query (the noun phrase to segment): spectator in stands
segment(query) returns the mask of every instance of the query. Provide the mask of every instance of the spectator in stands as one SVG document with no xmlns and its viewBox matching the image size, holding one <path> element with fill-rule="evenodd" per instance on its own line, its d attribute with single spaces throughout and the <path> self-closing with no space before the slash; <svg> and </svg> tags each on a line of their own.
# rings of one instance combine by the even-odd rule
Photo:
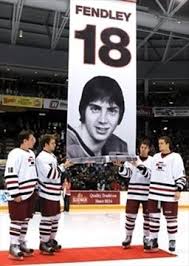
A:
<svg viewBox="0 0 189 266">
<path fill-rule="evenodd" d="M 64 212 L 69 212 L 70 206 L 71 189 L 71 181 L 69 177 L 65 177 L 63 185 L 63 189 L 64 203 Z"/>
<path fill-rule="evenodd" d="M 105 189 L 105 180 L 103 179 L 101 180 L 99 180 L 97 184 L 97 190 L 100 191 L 104 191 Z"/>
</svg>

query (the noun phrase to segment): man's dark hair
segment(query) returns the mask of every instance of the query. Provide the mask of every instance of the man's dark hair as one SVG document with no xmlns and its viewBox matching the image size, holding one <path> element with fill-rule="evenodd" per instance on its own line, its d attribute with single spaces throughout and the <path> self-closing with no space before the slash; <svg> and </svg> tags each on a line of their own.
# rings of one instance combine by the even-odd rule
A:
<svg viewBox="0 0 189 266">
<path fill-rule="evenodd" d="M 109 102 L 110 104 L 114 103 L 120 108 L 120 112 L 118 124 L 120 124 L 122 120 L 125 108 L 124 101 L 124 99 L 121 88 L 117 82 L 117 81 L 109 77 L 105 76 L 96 76 L 91 79 L 85 84 L 80 101 L 79 107 L 80 119 L 80 120 L 83 124 L 85 121 L 85 113 L 86 109 L 90 102 L 100 100 Z"/>
<path fill-rule="evenodd" d="M 151 143 L 149 139 L 145 138 L 141 140 L 140 139 L 139 147 L 143 144 L 149 147 L 150 148 L 151 147 Z"/>
<path fill-rule="evenodd" d="M 168 136 L 161 136 L 157 139 L 160 140 L 164 140 L 166 144 L 169 144 L 169 148 L 172 152 L 173 149 L 173 146 L 171 138 Z"/>
<path fill-rule="evenodd" d="M 149 150 L 150 148 L 149 155 L 151 152 L 151 142 L 149 138 L 145 137 L 143 138 L 138 140 L 137 147 L 137 153 L 140 154 L 140 149 L 141 145 L 145 145 L 148 146 Z"/>
<path fill-rule="evenodd" d="M 52 139 L 55 140 L 56 140 L 56 137 L 54 135 L 50 134 L 46 134 L 42 136 L 40 142 L 42 148 L 46 147 L 45 146 L 45 144 L 49 144 Z"/>
<path fill-rule="evenodd" d="M 35 135 L 34 134 L 32 130 L 23 130 L 19 133 L 18 138 L 18 145 L 21 146 L 19 145 L 23 144 L 24 140 L 29 140 L 29 138 L 31 135 Z"/>
</svg>

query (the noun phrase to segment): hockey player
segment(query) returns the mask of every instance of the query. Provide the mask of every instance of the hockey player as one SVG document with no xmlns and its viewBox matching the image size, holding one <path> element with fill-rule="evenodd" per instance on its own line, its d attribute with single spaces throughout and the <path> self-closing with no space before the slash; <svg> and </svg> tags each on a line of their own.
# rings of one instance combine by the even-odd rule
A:
<svg viewBox="0 0 189 266">
<path fill-rule="evenodd" d="M 64 172 L 66 168 L 71 166 L 72 164 L 68 159 L 65 163 L 58 166 L 56 156 L 52 153 L 55 151 L 56 143 L 54 135 L 44 135 L 41 140 L 41 145 L 43 149 L 39 154 L 36 159 L 36 163 L 38 175 L 39 183 L 39 198 L 41 215 L 40 228 L 39 226 L 40 236 L 40 246 L 39 248 L 42 254 L 52 254 L 56 251 L 60 251 L 61 247 L 55 239 L 58 228 L 58 224 L 60 217 L 60 200 L 61 192 L 62 188 L 61 179 L 62 172 Z"/>
<path fill-rule="evenodd" d="M 162 208 L 167 224 L 167 229 L 169 241 L 169 251 L 174 253 L 176 245 L 175 237 L 177 232 L 177 224 L 178 202 L 182 190 L 183 190 L 186 183 L 185 172 L 182 158 L 178 153 L 172 152 L 172 145 L 171 140 L 168 136 L 164 136 L 159 138 L 159 150 L 160 152 L 154 155 L 152 163 L 151 177 L 149 193 L 149 202 L 150 234 L 150 241 L 147 250 L 153 252 L 158 251 L 158 234 L 160 226 L 160 213 Z"/>
<path fill-rule="evenodd" d="M 19 144 L 19 148 L 15 148 L 8 154 L 8 158 L 6 163 L 5 176 L 5 180 L 6 186 L 10 196 L 8 203 L 9 213 L 11 222 L 10 223 L 10 228 L 9 232 L 10 236 L 10 247 L 9 251 L 10 255 L 10 258 L 17 259 L 23 259 L 23 256 L 31 256 L 33 253 L 33 249 L 27 248 L 26 243 L 25 237 L 27 232 L 29 219 L 33 216 L 35 205 L 35 189 L 37 181 L 37 175 L 35 165 L 35 156 L 32 149 L 36 141 L 32 131 L 23 131 L 19 134 L 18 138 Z"/>
<path fill-rule="evenodd" d="M 152 162 L 152 157 L 148 155 L 150 151 L 150 142 L 146 139 L 140 143 L 139 148 L 139 156 L 137 156 L 137 161 L 132 163 L 125 162 L 123 166 L 119 170 L 119 174 L 124 177 L 130 178 L 128 189 L 126 207 L 126 223 L 125 221 L 126 237 L 122 244 L 122 246 L 125 248 L 129 248 L 131 243 L 136 220 L 140 204 L 142 204 L 144 221 L 143 226 L 143 238 L 144 250 L 148 242 L 149 230 L 149 226 L 148 203 L 148 196 L 149 190 L 151 162 Z"/>
</svg>

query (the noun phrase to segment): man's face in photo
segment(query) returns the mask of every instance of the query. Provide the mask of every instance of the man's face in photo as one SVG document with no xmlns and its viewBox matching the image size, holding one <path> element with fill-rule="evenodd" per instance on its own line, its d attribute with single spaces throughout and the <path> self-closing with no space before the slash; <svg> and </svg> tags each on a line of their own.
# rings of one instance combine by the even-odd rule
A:
<svg viewBox="0 0 189 266">
<path fill-rule="evenodd" d="M 110 103 L 106 101 L 97 100 L 95 101 L 90 102 L 85 111 L 85 125 L 88 132 L 92 139 L 93 139 L 98 142 L 106 140 L 113 132 L 117 126 L 118 124 L 120 113 L 120 109 L 118 105 L 114 103 Z"/>
</svg>

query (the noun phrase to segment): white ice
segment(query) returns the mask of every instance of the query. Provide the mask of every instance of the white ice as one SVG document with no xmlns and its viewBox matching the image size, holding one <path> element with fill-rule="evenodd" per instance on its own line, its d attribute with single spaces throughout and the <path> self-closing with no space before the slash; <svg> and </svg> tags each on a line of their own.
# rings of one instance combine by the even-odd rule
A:
<svg viewBox="0 0 189 266">
<path fill-rule="evenodd" d="M 124 211 L 106 211 L 102 210 L 97 212 L 93 211 L 84 212 L 72 211 L 68 213 L 62 213 L 59 225 L 59 229 L 57 239 L 64 248 L 78 247 L 109 246 L 119 246 L 124 239 L 125 235 L 125 231 L 124 227 L 125 217 Z M 74 263 L 48 264 L 39 264 L 42 266 L 61 266 L 59 265 L 68 266 L 110 266 L 114 265 L 119 266 L 123 266 L 127 265 L 132 266 L 185 266 L 189 266 L 189 210 L 181 210 L 180 208 L 178 221 L 179 221 L 177 240 L 177 247 L 176 251 L 177 257 L 147 259 L 108 261 Z M 0 212 L 0 250 L 8 250 L 9 246 L 9 218 L 8 214 L 4 212 Z M 38 249 L 39 245 L 39 226 L 40 214 L 36 214 L 30 222 L 27 236 L 28 246 Z M 161 227 L 159 235 L 159 247 L 167 251 L 168 249 L 168 239 L 166 229 L 166 223 L 162 214 L 161 221 Z M 132 244 L 142 244 L 142 215 L 140 210 L 138 215 L 135 229 L 133 237 Z"/>
</svg>

